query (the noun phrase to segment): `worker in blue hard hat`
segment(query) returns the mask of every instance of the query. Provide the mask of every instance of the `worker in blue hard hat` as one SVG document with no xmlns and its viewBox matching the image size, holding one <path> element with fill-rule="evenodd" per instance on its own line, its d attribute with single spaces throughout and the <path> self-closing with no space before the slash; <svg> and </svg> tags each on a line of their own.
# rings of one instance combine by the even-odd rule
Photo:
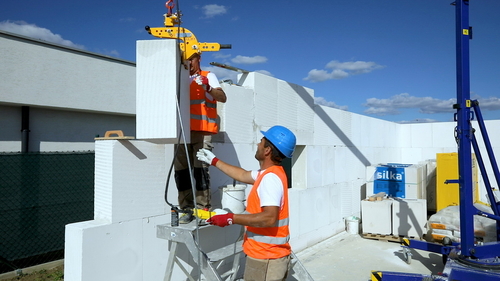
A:
<svg viewBox="0 0 500 281">
<path fill-rule="evenodd" d="M 287 175 L 281 165 L 282 159 L 292 157 L 296 143 L 296 137 L 290 130 L 282 126 L 274 126 L 266 131 L 261 131 L 264 136 L 258 144 L 255 158 L 259 161 L 260 169 L 256 171 L 248 171 L 221 161 L 208 149 L 200 149 L 197 154 L 198 160 L 214 166 L 235 180 L 253 185 L 247 200 L 246 214 L 237 214 L 229 213 L 216 215 L 208 219 L 207 223 L 223 227 L 233 224 L 244 225 L 246 229 L 244 237 L 243 250 L 247 256 L 244 276 L 244 280 L 286 280 L 290 263 L 291 248 L 289 242 L 289 218 L 288 185 Z"/>
</svg>

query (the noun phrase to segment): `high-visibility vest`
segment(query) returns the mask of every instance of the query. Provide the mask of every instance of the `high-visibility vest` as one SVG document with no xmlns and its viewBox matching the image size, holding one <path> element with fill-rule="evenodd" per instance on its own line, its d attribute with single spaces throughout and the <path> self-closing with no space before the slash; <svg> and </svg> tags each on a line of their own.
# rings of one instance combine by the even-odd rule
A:
<svg viewBox="0 0 500 281">
<path fill-rule="evenodd" d="M 254 227 L 246 226 L 246 230 L 244 238 L 243 249 L 248 256 L 257 259 L 275 259 L 284 257 L 290 255 L 291 249 L 289 242 L 290 235 L 289 230 L 288 188 L 287 177 L 282 166 L 275 165 L 268 168 L 258 176 L 248 197 L 246 211 L 252 214 L 262 212 L 260 201 L 258 194 L 257 189 L 264 175 L 270 173 L 274 173 L 279 177 L 283 184 L 283 205 L 279 212 L 279 216 L 275 226 L 271 227 Z"/>
<path fill-rule="evenodd" d="M 214 134 L 218 133 L 217 116 L 217 102 L 215 99 L 211 101 L 206 97 L 206 93 L 202 86 L 198 85 L 195 81 L 192 81 L 190 85 L 190 127 L 191 131 L 197 131 L 204 132 L 208 134 Z M 201 75 L 206 77 L 209 72 L 207 71 L 201 71 Z"/>
</svg>

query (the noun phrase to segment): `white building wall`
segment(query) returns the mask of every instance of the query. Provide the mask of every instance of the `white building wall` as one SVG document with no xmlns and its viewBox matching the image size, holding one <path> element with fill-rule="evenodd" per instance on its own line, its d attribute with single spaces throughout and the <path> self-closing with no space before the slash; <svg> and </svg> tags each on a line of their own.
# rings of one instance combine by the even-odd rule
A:
<svg viewBox="0 0 500 281">
<path fill-rule="evenodd" d="M 21 106 L 29 107 L 30 114 L 29 151 L 70 151 L 93 150 L 95 135 L 103 136 L 107 130 L 121 130 L 127 135 L 135 135 L 135 63 L 58 45 L 5 32 L 0 30 L 0 76 L 3 80 L 0 84 L 0 151 L 7 152 L 21 151 Z"/>
<path fill-rule="evenodd" d="M 116 115 L 94 112 L 94 113 L 78 111 L 73 111 L 58 109 L 34 107 L 30 107 L 29 151 L 41 151 L 45 152 L 62 151 L 81 151 L 94 150 L 94 138 L 98 136 L 103 136 L 107 130 L 122 130 L 125 135 L 131 136 L 135 135 L 135 116 Z M 0 104 L 0 151 L 5 152 L 17 152 L 21 151 L 21 122 L 22 118 L 20 106 Z"/>
<path fill-rule="evenodd" d="M 12 36 L 2 31 L 0 35 L 0 77 L 9 83 L 0 83 L 0 102 L 13 104 L 79 110 L 120 114 L 135 114 L 135 79 L 123 79 L 127 77 L 133 78 L 135 74 L 135 63 L 129 62 L 82 51 L 19 36 Z"/>
</svg>

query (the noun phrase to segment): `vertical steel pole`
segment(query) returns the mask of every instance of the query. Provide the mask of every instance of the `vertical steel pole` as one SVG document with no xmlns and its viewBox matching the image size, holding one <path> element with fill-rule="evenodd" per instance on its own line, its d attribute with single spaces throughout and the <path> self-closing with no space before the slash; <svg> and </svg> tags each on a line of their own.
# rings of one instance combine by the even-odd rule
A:
<svg viewBox="0 0 500 281">
<path fill-rule="evenodd" d="M 470 85 L 469 62 L 469 0 L 456 0 L 455 4 L 456 8 L 456 36 L 457 58 L 457 102 L 456 106 L 457 112 L 457 134 L 458 146 L 459 180 L 460 212 L 461 248 L 461 255 L 468 257 L 474 256 L 474 230 L 473 217 L 474 213 L 473 200 L 472 167 L 471 149 L 472 131 L 470 123 L 471 116 Z"/>
</svg>

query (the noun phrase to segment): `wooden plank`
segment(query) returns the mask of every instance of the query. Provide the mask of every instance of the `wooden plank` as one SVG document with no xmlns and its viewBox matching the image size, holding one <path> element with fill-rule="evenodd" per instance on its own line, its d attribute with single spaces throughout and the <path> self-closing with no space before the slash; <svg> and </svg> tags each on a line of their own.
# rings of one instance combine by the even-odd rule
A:
<svg viewBox="0 0 500 281">
<path fill-rule="evenodd" d="M 363 233 L 362 236 L 363 238 L 370 239 L 378 240 L 383 241 L 398 242 L 398 243 L 402 241 L 402 239 L 407 238 L 417 240 L 422 240 L 421 238 L 417 237 L 408 237 L 389 235 L 380 234 L 370 233 Z"/>
<path fill-rule="evenodd" d="M 372 195 L 368 198 L 368 201 L 382 201 L 383 199 L 386 195 L 386 193 L 384 192 L 379 192 L 379 193 Z"/>
</svg>

